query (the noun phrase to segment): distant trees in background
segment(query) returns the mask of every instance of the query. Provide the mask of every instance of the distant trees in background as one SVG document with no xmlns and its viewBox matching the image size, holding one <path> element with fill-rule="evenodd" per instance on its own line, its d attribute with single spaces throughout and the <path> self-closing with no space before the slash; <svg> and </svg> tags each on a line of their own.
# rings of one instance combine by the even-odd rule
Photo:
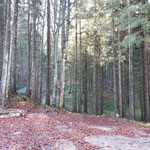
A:
<svg viewBox="0 0 150 150">
<path fill-rule="evenodd" d="M 115 116 L 127 117 L 135 121 L 137 112 L 140 111 L 142 121 L 150 122 L 150 74 L 149 70 L 150 62 L 150 55 L 149 51 L 150 43 L 149 37 L 150 3 L 146 0 L 131 1 L 129 0 L 113 0 L 109 1 L 101 0 L 73 0 L 75 1 L 67 0 L 22 0 L 0 0 L 0 58 L 1 98 L 0 98 L 2 106 L 6 106 L 9 100 L 9 93 L 16 94 L 19 89 L 26 87 L 25 94 L 36 102 L 41 102 L 44 97 L 47 105 L 52 105 L 55 107 L 66 107 L 67 101 L 72 100 L 72 111 L 76 112 L 93 113 L 97 115 L 103 115 L 106 108 L 105 106 L 108 99 L 113 99 L 113 108 Z M 127 113 L 129 108 L 129 114 Z"/>
</svg>

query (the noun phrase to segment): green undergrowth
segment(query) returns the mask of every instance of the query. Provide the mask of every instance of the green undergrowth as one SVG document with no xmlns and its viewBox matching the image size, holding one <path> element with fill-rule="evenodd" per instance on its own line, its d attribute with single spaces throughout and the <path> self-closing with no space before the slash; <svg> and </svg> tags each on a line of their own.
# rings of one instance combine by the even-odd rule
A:
<svg viewBox="0 0 150 150">
<path fill-rule="evenodd" d="M 73 110 L 73 106 L 72 101 L 73 103 L 73 98 L 72 94 L 68 94 L 66 95 L 65 96 L 65 108 L 68 110 L 72 111 Z"/>
<path fill-rule="evenodd" d="M 24 95 L 17 95 L 21 97 L 23 101 L 31 101 L 29 98 Z"/>
<path fill-rule="evenodd" d="M 91 96 L 88 96 L 88 112 L 89 114 L 93 114 L 93 96 L 89 95 Z"/>
<path fill-rule="evenodd" d="M 59 110 L 63 110 L 63 106 L 62 108 L 60 105 L 57 107 Z"/>
<path fill-rule="evenodd" d="M 150 128 L 150 123 L 148 123 L 140 121 L 134 121 L 138 124 L 144 126 L 149 126 Z"/>
<path fill-rule="evenodd" d="M 19 101 L 19 99 L 15 97 L 11 99 L 12 101 L 17 102 Z"/>
<path fill-rule="evenodd" d="M 10 113 L 0 113 L 0 116 L 4 115 L 8 115 Z"/>
<path fill-rule="evenodd" d="M 11 95 L 13 94 L 9 95 L 14 98 L 11 98 L 11 101 L 18 102 L 19 100 L 20 99 L 16 96 L 18 96 L 24 101 L 30 101 L 32 100 L 27 97 L 27 96 L 19 94 L 17 95 Z"/>
<path fill-rule="evenodd" d="M 48 105 L 46 104 L 42 104 L 42 102 L 38 102 L 38 106 L 39 105 L 42 107 L 48 107 Z"/>
<path fill-rule="evenodd" d="M 73 95 L 71 94 L 67 94 L 65 97 L 65 108 L 71 111 L 73 111 Z M 88 98 L 88 113 L 91 114 L 93 113 L 92 107 L 93 101 L 93 97 L 89 95 Z M 83 96 L 82 98 L 81 104 L 82 112 L 84 107 Z M 78 108 L 78 103 L 77 106 Z"/>
<path fill-rule="evenodd" d="M 111 117 L 112 111 L 113 113 L 114 106 L 113 101 L 113 97 L 112 99 L 108 99 L 104 101 L 104 115 L 110 117 Z M 135 108 L 135 119 L 136 121 L 140 121 L 141 119 L 141 111 L 138 107 L 136 110 Z M 130 112 L 129 107 L 128 105 L 126 108 L 126 118 L 129 119 Z"/>
<path fill-rule="evenodd" d="M 114 108 L 113 98 L 108 98 L 110 99 L 105 99 L 104 102 L 104 116 L 108 117 L 112 117 L 112 115 Z M 65 108 L 67 108 L 72 111 L 73 101 L 73 95 L 71 94 L 67 94 L 65 98 L 66 102 L 65 100 Z M 93 97 L 94 96 L 90 95 L 88 97 L 88 112 L 89 114 L 93 114 Z M 136 121 L 140 121 L 141 117 L 141 112 L 140 107 L 139 109 L 137 104 L 136 108 L 137 108 L 135 111 L 135 119 Z M 126 118 L 129 119 L 129 113 L 130 115 L 129 107 L 128 105 L 126 108 Z M 82 111 L 83 109 L 83 101 L 82 103 Z"/>
<path fill-rule="evenodd" d="M 108 117 L 110 117 L 113 111 L 114 106 L 113 101 L 113 99 L 109 98 L 111 99 L 104 100 L 104 115 Z"/>
<path fill-rule="evenodd" d="M 113 109 L 114 109 L 113 98 L 108 98 L 110 99 L 105 99 L 104 102 L 104 116 L 108 117 L 112 117 Z M 70 111 L 74 110 L 73 109 L 73 94 L 68 93 L 68 94 L 65 95 L 65 108 Z M 88 96 L 88 113 L 90 114 L 94 114 L 93 111 L 93 99 L 94 101 L 92 94 Z M 140 109 L 136 109 L 135 112 L 135 120 L 139 122 L 138 123 L 144 124 L 144 122 L 140 122 L 141 117 L 141 113 Z M 21 97 L 23 101 L 31 101 L 31 99 L 30 99 L 24 95 L 17 95 Z M 126 112 L 126 117 L 128 120 L 129 116 L 129 108 L 127 105 Z M 48 107 L 48 105 L 44 104 L 43 104 L 40 102 L 37 103 L 37 104 L 43 107 Z M 13 98 L 12 100 L 17 102 L 18 100 L 18 98 Z M 82 101 L 82 112 L 83 110 L 84 105 L 83 103 L 83 99 Z M 58 109 L 62 110 L 61 109 L 63 108 L 59 106 L 58 105 Z"/>
</svg>

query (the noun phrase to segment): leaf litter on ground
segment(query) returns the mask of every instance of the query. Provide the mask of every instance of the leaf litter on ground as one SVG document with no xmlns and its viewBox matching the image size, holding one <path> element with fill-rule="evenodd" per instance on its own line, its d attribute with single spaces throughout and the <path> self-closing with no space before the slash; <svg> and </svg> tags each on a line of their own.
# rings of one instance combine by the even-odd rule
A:
<svg viewBox="0 0 150 150">
<path fill-rule="evenodd" d="M 0 118 L 0 149 L 4 150 L 8 150 L 12 149 L 17 150 L 27 149 L 48 150 L 56 150 L 54 149 L 63 150 L 92 150 L 103 149 L 109 150 L 122 149 L 124 144 L 128 149 L 135 149 L 138 145 L 143 150 L 149 149 L 150 145 L 150 127 L 137 124 L 128 120 L 114 119 L 106 117 L 99 117 L 87 114 L 70 113 L 64 110 L 59 110 L 55 108 L 49 107 L 43 107 L 38 105 L 31 102 L 24 102 L 19 97 L 19 101 L 14 101 L 9 103 L 9 109 L 24 110 L 27 115 L 19 117 L 14 117 Z"/>
</svg>

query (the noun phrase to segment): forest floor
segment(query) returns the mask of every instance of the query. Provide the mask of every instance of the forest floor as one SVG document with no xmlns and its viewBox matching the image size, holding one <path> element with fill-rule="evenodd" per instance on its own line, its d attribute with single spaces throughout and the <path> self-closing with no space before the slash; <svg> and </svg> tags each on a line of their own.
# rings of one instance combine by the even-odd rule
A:
<svg viewBox="0 0 150 150">
<path fill-rule="evenodd" d="M 134 122 L 126 120 L 104 117 L 85 114 L 71 113 L 65 110 L 60 110 L 50 107 L 44 107 L 28 102 L 19 101 L 10 103 L 10 109 L 20 109 L 25 111 L 27 115 L 20 117 L 14 117 L 0 118 L 0 150 L 24 150 L 28 149 L 35 150 L 102 150 L 138 150 L 136 149 L 145 150 L 150 150 L 150 126 L 140 125 Z"/>
</svg>

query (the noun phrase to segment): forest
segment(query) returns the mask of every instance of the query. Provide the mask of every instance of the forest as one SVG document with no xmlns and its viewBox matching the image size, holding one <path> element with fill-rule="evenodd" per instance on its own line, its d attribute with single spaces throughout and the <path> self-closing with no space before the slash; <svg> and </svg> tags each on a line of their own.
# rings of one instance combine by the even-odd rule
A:
<svg viewBox="0 0 150 150">
<path fill-rule="evenodd" d="M 124 150 L 121 143 L 123 140 L 128 149 L 133 149 L 137 146 L 141 146 L 141 150 L 148 150 L 150 146 L 150 129 L 149 125 L 150 119 L 150 0 L 0 0 L 0 140 L 0 149 L 36 149 L 47 150 L 57 148 L 67 150 L 87 150 L 103 148 Z M 14 118 L 9 117 L 12 112 L 15 113 Z M 20 118 L 15 117 L 18 113 L 22 113 Z M 8 137 L 5 133 L 9 134 L 9 147 L 7 143 Z M 146 139 L 138 139 L 137 137 L 142 137 Z M 24 144 L 20 139 L 21 135 Z M 134 141 L 131 137 L 135 137 Z M 46 147 L 43 146 L 45 142 Z"/>
<path fill-rule="evenodd" d="M 149 27 L 150 5 L 148 1 L 144 0 L 133 1 L 127 0 L 95 0 L 91 1 L 85 0 L 74 0 L 76 1 L 66 0 L 55 1 L 25 0 L 21 1 L 17 0 L 8 1 L 1 0 L 0 5 L 0 67 L 1 89 L 1 103 L 3 107 L 7 105 L 10 93 L 15 94 L 20 90 L 24 88 L 23 94 L 35 101 L 40 102 L 43 100 L 45 104 L 57 107 L 65 107 L 74 112 L 79 112 L 90 113 L 98 115 L 105 115 L 106 109 L 111 109 L 114 114 L 122 118 L 125 117 L 135 120 L 136 118 L 143 121 L 150 122 L 150 94 L 149 89 L 150 82 L 149 63 Z"/>
</svg>

